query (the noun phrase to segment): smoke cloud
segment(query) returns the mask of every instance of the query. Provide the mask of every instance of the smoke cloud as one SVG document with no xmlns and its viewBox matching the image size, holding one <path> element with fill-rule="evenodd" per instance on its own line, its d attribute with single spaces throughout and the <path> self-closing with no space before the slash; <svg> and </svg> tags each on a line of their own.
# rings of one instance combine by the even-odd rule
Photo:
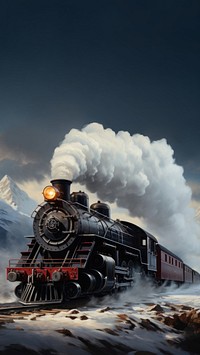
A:
<svg viewBox="0 0 200 355">
<path fill-rule="evenodd" d="M 170 145 L 168 145 L 166 139 L 151 142 L 149 138 L 140 134 L 131 135 L 123 130 L 116 133 L 111 129 L 105 129 L 101 124 L 93 123 L 88 125 L 81 130 L 73 129 L 66 135 L 62 143 L 55 150 L 51 162 L 52 178 L 66 178 L 82 184 L 91 192 L 96 192 L 99 198 L 110 203 L 116 202 L 119 207 L 127 208 L 131 216 L 142 218 L 148 231 L 152 233 L 158 238 L 159 242 L 180 256 L 190 265 L 198 268 L 197 259 L 200 254 L 200 226 L 195 220 L 195 211 L 190 206 L 192 193 L 183 175 L 183 168 L 175 163 L 174 152 Z"/>
</svg>

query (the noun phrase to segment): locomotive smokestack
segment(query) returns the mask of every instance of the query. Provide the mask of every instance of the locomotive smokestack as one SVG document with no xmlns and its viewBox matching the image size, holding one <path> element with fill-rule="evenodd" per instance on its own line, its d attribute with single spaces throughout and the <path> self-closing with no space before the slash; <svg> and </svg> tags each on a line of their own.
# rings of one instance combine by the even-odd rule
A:
<svg viewBox="0 0 200 355">
<path fill-rule="evenodd" d="M 72 181 L 65 179 L 53 179 L 55 180 L 51 180 L 52 185 L 59 190 L 62 199 L 68 201 L 70 200 L 70 186 L 72 182 Z"/>
</svg>

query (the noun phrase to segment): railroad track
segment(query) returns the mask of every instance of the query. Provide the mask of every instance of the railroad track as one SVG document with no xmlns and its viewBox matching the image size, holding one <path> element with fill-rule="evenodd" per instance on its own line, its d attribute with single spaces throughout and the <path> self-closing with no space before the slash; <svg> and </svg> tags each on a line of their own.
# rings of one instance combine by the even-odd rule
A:
<svg viewBox="0 0 200 355">
<path fill-rule="evenodd" d="M 20 305 L 10 306 L 0 306 L 0 315 L 3 314 L 21 313 L 21 312 L 25 311 L 29 311 L 33 312 L 35 311 L 42 310 L 53 309 L 55 305 L 51 304 L 52 305 L 29 305 L 25 306 L 18 304 Z M 63 308 L 63 306 L 61 307 L 58 306 L 60 305 L 56 305 L 56 308 Z"/>
<path fill-rule="evenodd" d="M 5 314 L 20 313 L 24 311 L 28 312 L 32 312 L 40 310 L 53 310 L 54 308 L 62 310 L 71 309 L 75 307 L 76 308 L 80 308 L 87 305 L 89 299 L 87 298 L 84 298 L 76 300 L 71 300 L 67 302 L 61 303 L 41 304 L 35 305 L 37 304 L 31 305 L 23 305 L 19 303 L 8 304 L 10 305 L 4 304 L 0 305 L 0 315 Z"/>
</svg>

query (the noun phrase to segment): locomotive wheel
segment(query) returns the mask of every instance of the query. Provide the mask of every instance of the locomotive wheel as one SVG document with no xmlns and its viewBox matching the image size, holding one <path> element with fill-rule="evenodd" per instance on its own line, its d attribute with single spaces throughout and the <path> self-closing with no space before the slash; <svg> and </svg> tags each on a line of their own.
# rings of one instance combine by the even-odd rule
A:
<svg viewBox="0 0 200 355">
<path fill-rule="evenodd" d="M 96 286 L 96 280 L 95 276 L 90 273 L 86 272 L 83 272 L 80 277 L 80 287 L 81 285 L 82 292 L 90 292 L 94 290 Z"/>
<path fill-rule="evenodd" d="M 16 297 L 20 299 L 23 291 L 24 287 L 25 284 L 21 283 L 16 287 L 14 292 L 15 292 Z"/>
<path fill-rule="evenodd" d="M 80 297 L 81 292 L 81 288 L 80 284 L 79 284 L 76 282 L 70 282 L 66 285 L 65 290 L 65 294 L 66 298 L 70 299 L 74 299 L 78 297 L 79 295 Z"/>
<path fill-rule="evenodd" d="M 102 288 L 104 283 L 104 279 L 103 275 L 100 271 L 93 269 L 92 268 L 91 272 L 94 276 L 96 280 L 96 285 L 95 292 L 99 292 Z"/>
</svg>

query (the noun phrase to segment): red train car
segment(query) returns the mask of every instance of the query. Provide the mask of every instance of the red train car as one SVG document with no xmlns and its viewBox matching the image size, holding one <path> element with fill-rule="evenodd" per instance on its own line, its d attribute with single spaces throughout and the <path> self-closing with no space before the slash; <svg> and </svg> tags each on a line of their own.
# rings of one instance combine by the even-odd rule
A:
<svg viewBox="0 0 200 355">
<path fill-rule="evenodd" d="M 156 279 L 162 282 L 167 281 L 171 281 L 180 282 L 180 283 L 184 282 L 183 264 L 183 260 L 173 253 L 161 245 L 157 243 L 157 268 Z"/>
</svg>

